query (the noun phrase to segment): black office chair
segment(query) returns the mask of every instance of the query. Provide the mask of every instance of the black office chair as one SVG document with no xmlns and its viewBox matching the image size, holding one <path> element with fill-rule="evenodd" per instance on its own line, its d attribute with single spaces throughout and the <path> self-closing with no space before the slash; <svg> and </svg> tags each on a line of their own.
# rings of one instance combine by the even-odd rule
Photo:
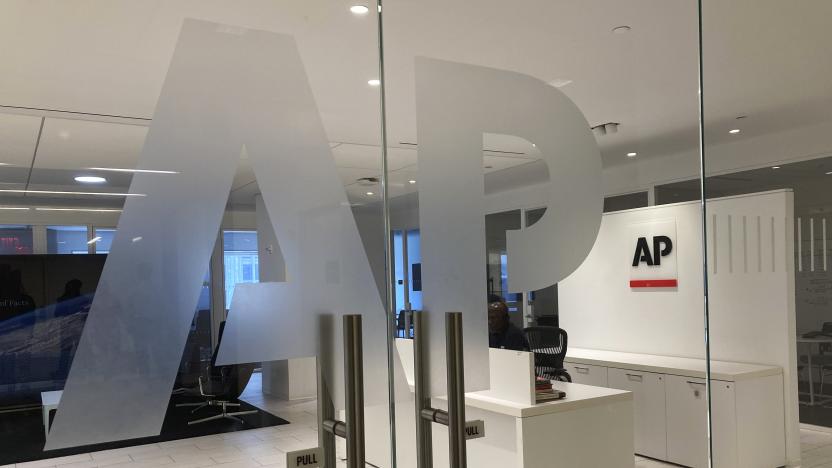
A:
<svg viewBox="0 0 832 468">
<path fill-rule="evenodd" d="M 226 322 L 222 322 L 220 326 L 217 345 L 205 375 L 198 376 L 198 391 L 197 395 L 203 398 L 202 402 L 176 404 L 177 407 L 195 407 L 191 412 L 192 414 L 204 408 L 211 407 L 217 407 L 222 410 L 219 414 L 195 420 L 189 421 L 188 426 L 221 419 L 229 419 L 243 424 L 246 422 L 238 416 L 256 414 L 258 410 L 228 412 L 228 407 L 237 408 L 241 406 L 237 400 L 247 385 L 255 368 L 255 364 L 238 364 L 222 366 L 216 366 L 216 361 Z"/>
<path fill-rule="evenodd" d="M 566 331 L 557 327 L 539 326 L 525 328 L 524 333 L 529 344 L 530 350 L 534 353 L 535 371 L 536 376 L 550 380 L 555 380 L 569 382 L 573 380 L 563 366 L 564 359 L 566 355 L 568 337 Z"/>
</svg>

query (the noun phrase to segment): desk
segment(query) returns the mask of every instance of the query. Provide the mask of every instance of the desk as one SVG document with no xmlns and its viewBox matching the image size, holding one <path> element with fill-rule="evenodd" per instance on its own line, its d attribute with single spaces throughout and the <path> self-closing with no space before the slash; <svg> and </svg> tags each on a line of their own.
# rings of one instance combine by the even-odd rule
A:
<svg viewBox="0 0 832 468">
<path fill-rule="evenodd" d="M 41 393 L 43 420 L 45 436 L 48 436 L 49 428 L 49 415 L 51 410 L 57 410 L 63 391 L 55 391 L 43 392 Z"/>
<path fill-rule="evenodd" d="M 485 437 L 467 441 L 468 466 L 476 468 L 536 468 L 552 466 L 576 467 L 632 468 L 634 463 L 633 394 L 629 391 L 563 382 L 553 382 L 553 387 L 566 393 L 565 399 L 534 404 L 534 374 L 533 355 L 529 353 L 491 348 L 489 362 L 491 377 L 491 390 L 466 392 L 466 421 L 483 420 L 485 424 Z M 396 412 L 398 467 L 415 468 L 415 405 L 412 397 L 396 403 Z M 446 426 L 432 424 L 433 467 L 448 468 L 448 435 Z M 388 466 L 389 446 L 387 437 L 366 438 L 367 461 L 378 466 Z M 380 434 L 389 420 L 386 406 L 365 408 L 365 419 L 369 434 Z M 412 340 L 396 339 L 396 345 L 408 384 L 414 385 Z M 432 399 L 431 406 L 445 410 L 447 401 L 440 397 Z"/>
<path fill-rule="evenodd" d="M 809 401 L 808 406 L 815 406 L 816 404 L 815 400 L 812 363 L 812 352 L 814 347 L 824 343 L 832 345 L 832 337 L 826 336 L 818 336 L 810 338 L 806 338 L 799 336 L 796 341 L 798 345 L 809 345 L 803 348 L 808 348 L 808 352 L 806 353 L 808 362 L 809 397 Z M 831 400 L 828 398 L 818 403 L 823 404 Z M 823 388 L 821 388 L 821 393 L 823 393 Z M 821 366 L 821 373 L 823 370 Z"/>
</svg>

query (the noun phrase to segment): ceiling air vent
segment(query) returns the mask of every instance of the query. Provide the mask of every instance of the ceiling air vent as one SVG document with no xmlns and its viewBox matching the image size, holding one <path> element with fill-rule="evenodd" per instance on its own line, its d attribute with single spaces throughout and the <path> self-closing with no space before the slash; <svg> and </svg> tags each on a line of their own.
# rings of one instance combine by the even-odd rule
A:
<svg viewBox="0 0 832 468">
<path fill-rule="evenodd" d="M 375 185 L 379 183 L 379 179 L 376 177 L 361 177 L 363 178 L 358 178 L 356 181 L 358 185 L 365 186 L 371 186 Z"/>
<path fill-rule="evenodd" d="M 612 134 L 617 133 L 618 129 L 619 123 L 613 122 L 609 122 L 590 127 L 596 137 L 600 137 L 608 134 Z"/>
</svg>

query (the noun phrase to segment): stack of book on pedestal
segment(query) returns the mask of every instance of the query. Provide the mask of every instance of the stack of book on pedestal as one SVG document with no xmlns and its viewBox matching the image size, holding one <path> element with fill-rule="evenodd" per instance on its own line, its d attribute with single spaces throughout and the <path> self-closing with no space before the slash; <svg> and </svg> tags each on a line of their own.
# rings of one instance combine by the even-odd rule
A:
<svg viewBox="0 0 832 468">
<path fill-rule="evenodd" d="M 535 389 L 536 403 L 539 403 L 548 401 L 561 399 L 566 396 L 565 392 L 553 388 L 553 386 L 550 380 L 539 377 L 536 378 Z"/>
</svg>

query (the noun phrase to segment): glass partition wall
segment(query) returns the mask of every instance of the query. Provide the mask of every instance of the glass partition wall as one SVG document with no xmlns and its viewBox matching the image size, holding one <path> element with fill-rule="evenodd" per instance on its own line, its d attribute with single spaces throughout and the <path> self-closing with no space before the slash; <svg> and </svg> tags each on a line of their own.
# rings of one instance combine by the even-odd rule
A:
<svg viewBox="0 0 832 468">
<path fill-rule="evenodd" d="M 331 443 L 321 421 L 354 420 L 346 384 L 355 374 L 345 365 L 343 316 L 362 314 L 365 461 L 379 467 L 413 467 L 429 453 L 436 466 L 462 466 L 447 460 L 452 443 L 444 424 L 417 425 L 417 407 L 445 411 L 456 375 L 464 378 L 468 465 L 478 467 L 603 466 L 761 467 L 823 465 L 832 437 L 829 399 L 828 255 L 829 100 L 825 51 L 828 2 L 608 0 L 466 1 L 308 2 L 125 2 L 108 7 L 72 0 L 59 2 L 7 1 L 0 9 L 0 41 L 23 45 L 4 53 L 0 68 L 0 466 L 62 456 L 62 463 L 156 465 L 282 464 L 289 453 Z M 448 374 L 445 312 L 461 312 L 464 371 Z M 354 464 L 361 456 L 337 437 L 337 458 Z"/>
<path fill-rule="evenodd" d="M 0 309 L 0 466 L 62 456 L 61 463 L 157 465 L 267 464 L 285 461 L 286 452 L 318 445 L 315 420 L 319 368 L 337 420 L 345 398 L 342 315 L 363 313 L 365 404 L 382 412 L 366 426 L 375 435 L 389 433 L 388 406 L 385 244 L 383 240 L 381 118 L 379 111 L 378 23 L 374 10 L 341 2 L 128 2 L 107 6 L 81 1 L 39 3 L 9 2 L 1 6 L 2 40 L 29 45 L 4 54 L 0 82 Z"/>
<path fill-rule="evenodd" d="M 703 0 L 704 154 L 710 339 L 713 362 L 712 402 L 715 466 L 762 466 L 763 458 L 750 458 L 741 452 L 730 453 L 719 439 L 738 436 L 747 424 L 770 427 L 782 417 L 778 412 L 759 411 L 752 417 L 739 410 L 737 415 L 725 414 L 724 403 L 727 398 L 752 401 L 760 407 L 772 406 L 775 398 L 784 399 L 782 444 L 754 444 L 759 455 L 784 452 L 788 466 L 826 466 L 832 423 L 828 385 L 830 314 L 828 211 L 832 185 L 830 114 L 832 91 L 826 78 L 832 67 L 825 44 L 830 37 L 827 19 L 832 12 L 829 2 L 816 1 L 787 5 L 776 2 L 723 2 Z M 753 379 L 761 385 L 725 382 L 718 374 L 718 360 L 749 362 L 773 368 L 769 376 Z M 677 171 L 656 190 L 656 200 L 666 203 L 688 198 L 693 191 L 699 197 L 698 181 L 688 181 L 686 171 Z"/>
</svg>

